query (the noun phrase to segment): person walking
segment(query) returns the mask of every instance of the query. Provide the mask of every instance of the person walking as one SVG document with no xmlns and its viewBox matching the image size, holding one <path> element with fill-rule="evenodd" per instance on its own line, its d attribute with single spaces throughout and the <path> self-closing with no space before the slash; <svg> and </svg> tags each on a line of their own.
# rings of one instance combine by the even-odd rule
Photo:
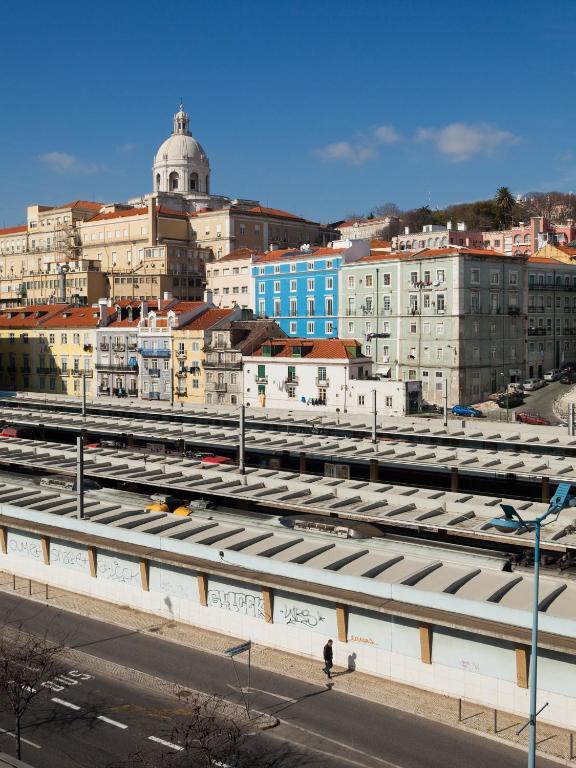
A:
<svg viewBox="0 0 576 768">
<path fill-rule="evenodd" d="M 330 638 L 325 645 L 323 649 L 323 656 L 325 664 L 323 670 L 329 679 L 331 679 L 331 670 L 333 666 L 333 642 Z"/>
</svg>

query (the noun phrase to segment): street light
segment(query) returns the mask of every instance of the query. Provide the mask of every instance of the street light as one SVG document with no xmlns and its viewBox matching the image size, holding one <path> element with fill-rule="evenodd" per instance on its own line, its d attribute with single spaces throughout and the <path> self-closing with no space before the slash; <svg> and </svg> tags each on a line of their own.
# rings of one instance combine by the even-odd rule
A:
<svg viewBox="0 0 576 768">
<path fill-rule="evenodd" d="M 547 704 L 537 712 L 537 668 L 538 634 L 540 547 L 540 535 L 542 526 L 556 521 L 561 511 L 565 508 L 576 504 L 576 497 L 570 497 L 571 485 L 567 483 L 563 483 L 558 486 L 546 512 L 532 520 L 524 520 L 518 512 L 511 505 L 505 504 L 500 505 L 504 513 L 504 518 L 492 518 L 489 523 L 501 531 L 508 532 L 522 530 L 533 530 L 535 538 L 534 553 L 534 574 L 530 665 L 529 675 L 530 685 L 530 698 L 529 721 L 517 732 L 517 736 L 529 725 L 528 768 L 535 768 L 536 750 L 536 720 L 537 716 Z"/>
</svg>

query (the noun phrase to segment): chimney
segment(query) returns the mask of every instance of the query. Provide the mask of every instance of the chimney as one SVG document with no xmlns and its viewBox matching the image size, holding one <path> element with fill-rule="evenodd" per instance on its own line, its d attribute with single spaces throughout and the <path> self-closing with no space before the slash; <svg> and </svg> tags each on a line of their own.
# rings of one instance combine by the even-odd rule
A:
<svg viewBox="0 0 576 768">
<path fill-rule="evenodd" d="M 173 295 L 171 291 L 164 291 L 163 296 L 164 301 L 167 302 L 171 301 L 173 299 Z"/>
<path fill-rule="evenodd" d="M 448 231 L 452 229 L 452 221 L 447 221 L 446 228 Z"/>
<path fill-rule="evenodd" d="M 269 251 L 275 251 L 279 250 L 279 245 L 276 243 L 270 243 L 269 246 Z"/>
<path fill-rule="evenodd" d="M 467 227 L 465 222 L 458 222 L 457 225 L 457 231 L 462 231 L 460 232 L 466 231 Z"/>
<path fill-rule="evenodd" d="M 204 292 L 204 302 L 207 303 L 212 304 L 213 302 L 213 294 L 212 290 L 207 288 Z"/>
<path fill-rule="evenodd" d="M 107 324 L 108 320 L 108 315 L 107 311 L 108 305 L 108 300 L 105 298 L 101 298 L 98 300 L 99 314 L 99 326 L 104 328 Z"/>
<path fill-rule="evenodd" d="M 406 235 L 410 234 L 410 228 L 407 226 L 405 226 L 404 229 L 404 234 Z"/>
</svg>

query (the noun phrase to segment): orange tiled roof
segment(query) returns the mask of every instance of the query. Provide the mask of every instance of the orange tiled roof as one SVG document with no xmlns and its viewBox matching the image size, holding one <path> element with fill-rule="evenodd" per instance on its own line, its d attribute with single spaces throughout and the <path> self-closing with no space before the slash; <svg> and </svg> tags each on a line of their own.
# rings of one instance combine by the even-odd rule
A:
<svg viewBox="0 0 576 768">
<path fill-rule="evenodd" d="M 301 347 L 308 348 L 308 351 L 303 351 L 302 358 L 341 359 L 353 359 L 366 357 L 361 353 L 361 342 L 353 339 L 321 339 L 313 338 L 309 339 L 287 338 L 265 340 L 261 346 L 251 354 L 263 358 L 262 349 L 263 345 L 272 345 L 276 351 L 271 359 L 285 357 L 295 359 L 292 353 L 294 347 Z M 350 349 L 352 346 L 359 354 L 351 354 Z"/>
<path fill-rule="evenodd" d="M 32 305 L 24 307 L 18 307 L 5 309 L 0 311 L 0 327 L 17 329 L 31 327 L 37 327 L 43 325 L 43 321 L 48 318 L 58 314 L 67 308 L 68 304 L 45 304 L 41 305 Z"/>
<path fill-rule="evenodd" d="M 551 257 L 537 256 L 530 256 L 528 259 L 528 263 L 536 263 L 551 264 L 555 265 L 564 266 L 564 267 L 568 266 L 566 263 L 559 260 Z"/>
<path fill-rule="evenodd" d="M 342 253 L 347 249 L 325 248 L 320 247 L 313 248 L 309 251 L 302 251 L 298 249 L 289 249 L 270 251 L 259 257 L 258 262 L 272 262 L 277 260 L 304 259 L 311 259 L 326 256 L 335 256 Z"/>
<path fill-rule="evenodd" d="M 148 213 L 148 208 L 144 207 L 145 208 L 133 208 L 131 209 L 105 213 L 101 213 L 93 217 L 88 221 L 90 223 L 97 221 L 141 215 Z"/>
<path fill-rule="evenodd" d="M 49 210 L 71 209 L 82 208 L 84 209 L 98 211 L 102 208 L 103 204 L 98 202 L 87 201 L 81 200 L 77 200 L 66 204 L 55 206 Z"/>
<path fill-rule="evenodd" d="M 554 244 L 550 247 L 554 247 L 556 248 L 567 255 L 574 256 L 576 256 L 576 248 L 571 248 L 571 247 L 560 244 Z"/>
<path fill-rule="evenodd" d="M 186 330 L 206 330 L 210 328 L 215 324 L 225 319 L 233 313 L 235 309 L 229 308 L 223 308 L 221 309 L 210 309 L 204 312 L 199 316 L 195 318 L 187 324 L 180 327 Z"/>
<path fill-rule="evenodd" d="M 61 311 L 54 315 L 48 317 L 40 323 L 42 327 L 53 328 L 96 328 L 99 324 L 99 307 L 84 306 L 86 307 L 64 307 Z M 115 309 L 114 306 L 105 308 L 108 316 L 115 314 Z"/>
<path fill-rule="evenodd" d="M 11 227 L 3 229 L 0 229 L 0 235 L 7 235 L 14 234 L 27 231 L 27 225 L 18 225 L 20 226 Z"/>
</svg>

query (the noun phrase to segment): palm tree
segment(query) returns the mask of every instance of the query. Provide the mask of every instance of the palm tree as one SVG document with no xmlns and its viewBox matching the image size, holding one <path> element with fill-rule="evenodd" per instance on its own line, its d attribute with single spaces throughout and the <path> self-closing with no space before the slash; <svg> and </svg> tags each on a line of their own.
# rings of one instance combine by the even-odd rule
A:
<svg viewBox="0 0 576 768">
<path fill-rule="evenodd" d="M 504 228 L 506 224 L 506 218 L 509 217 L 516 204 L 517 203 L 509 187 L 503 186 L 499 188 L 498 187 L 494 200 L 496 207 L 499 210 Z"/>
</svg>

